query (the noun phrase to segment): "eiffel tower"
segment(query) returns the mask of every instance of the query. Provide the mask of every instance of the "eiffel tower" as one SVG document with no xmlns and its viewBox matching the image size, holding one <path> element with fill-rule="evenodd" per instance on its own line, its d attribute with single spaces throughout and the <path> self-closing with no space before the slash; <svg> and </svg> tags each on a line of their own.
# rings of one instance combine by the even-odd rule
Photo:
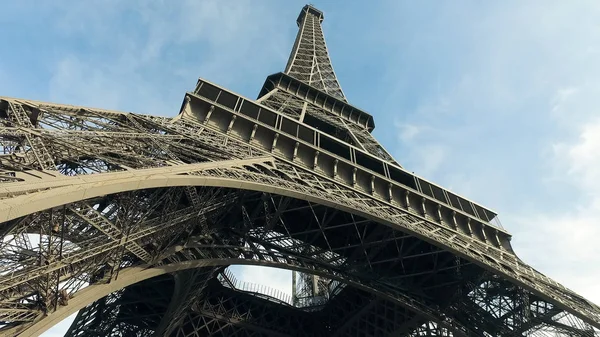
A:
<svg viewBox="0 0 600 337">
<path fill-rule="evenodd" d="M 333 71 L 322 31 L 323 12 L 307 4 L 296 19 L 299 29 L 285 72 L 268 76 L 256 100 L 249 99 L 200 78 L 193 91 L 186 93 L 178 116 L 170 118 L 4 97 L 0 97 L 0 215 L 2 242 L 0 248 L 0 336 L 37 336 L 70 315 L 78 313 L 67 336 L 563 336 L 600 336 L 600 308 L 521 261 L 512 249 L 510 233 L 500 226 L 495 212 L 403 169 L 371 134 L 375 126 L 373 116 L 349 103 Z M 294 271 L 291 297 L 265 286 L 239 282 L 228 266 L 247 265 L 281 268 Z"/>
</svg>

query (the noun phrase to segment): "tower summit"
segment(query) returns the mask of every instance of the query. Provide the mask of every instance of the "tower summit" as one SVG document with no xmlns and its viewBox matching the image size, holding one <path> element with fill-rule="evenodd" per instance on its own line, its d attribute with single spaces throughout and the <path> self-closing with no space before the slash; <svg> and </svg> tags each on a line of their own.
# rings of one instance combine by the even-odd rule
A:
<svg viewBox="0 0 600 337">
<path fill-rule="evenodd" d="M 201 79 L 185 97 L 178 117 L 170 118 L 4 97 L 0 97 L 0 232 L 2 236 L 0 247 L 0 336 L 36 336 L 70 315 L 78 313 L 67 336 L 540 336 L 599 336 L 600 308 L 524 263 L 515 254 L 510 243 L 511 235 L 500 226 L 495 212 L 403 169 L 372 135 L 373 116 L 349 104 L 332 69 L 321 26 L 323 13 L 307 4 L 298 17 L 299 32 L 284 72 L 268 76 L 256 101 Z M 260 265 L 294 271 L 293 296 L 263 286 L 239 282 L 227 267 L 233 265 Z"/>
<path fill-rule="evenodd" d="M 322 29 L 321 24 L 324 18 L 323 13 L 310 5 L 305 5 L 298 17 L 297 22 L 299 29 L 294 46 L 285 69 L 285 73 L 307 84 L 341 100 L 346 101 L 344 94 L 334 72 L 329 56 Z"/>
</svg>

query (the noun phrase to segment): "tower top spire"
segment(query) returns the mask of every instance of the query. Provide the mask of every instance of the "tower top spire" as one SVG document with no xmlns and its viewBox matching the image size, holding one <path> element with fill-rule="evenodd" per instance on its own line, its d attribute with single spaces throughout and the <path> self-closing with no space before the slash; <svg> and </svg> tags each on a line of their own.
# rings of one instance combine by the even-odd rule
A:
<svg viewBox="0 0 600 337">
<path fill-rule="evenodd" d="M 321 25 L 324 18 L 323 12 L 308 4 L 303 7 L 296 21 L 299 28 L 295 43 L 289 58 L 285 71 L 288 75 L 345 102 L 347 101 L 335 74 L 330 60 Z"/>
<path fill-rule="evenodd" d="M 308 13 L 309 14 L 313 15 L 318 18 L 319 18 L 319 23 L 320 23 L 324 20 L 324 16 L 323 12 L 317 9 L 311 4 L 306 4 L 302 9 L 296 21 L 298 26 L 300 27 L 302 23 L 302 21 Z"/>
</svg>

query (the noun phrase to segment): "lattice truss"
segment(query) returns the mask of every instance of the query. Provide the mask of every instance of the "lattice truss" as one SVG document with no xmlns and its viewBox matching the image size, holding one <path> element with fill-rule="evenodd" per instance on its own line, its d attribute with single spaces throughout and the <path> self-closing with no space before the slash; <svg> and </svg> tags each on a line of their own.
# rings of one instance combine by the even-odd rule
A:
<svg viewBox="0 0 600 337">
<path fill-rule="evenodd" d="M 281 137 L 275 143 L 260 128 L 245 124 L 241 116 L 229 118 L 224 108 L 206 101 L 193 107 L 188 97 L 178 118 L 167 118 L 4 98 L 0 102 L 0 139 L 1 153 L 0 215 L 2 239 L 0 249 L 0 335 L 36 335 L 83 307 L 68 334 L 72 336 L 397 336 L 597 336 L 600 325 L 600 309 L 531 268 L 493 241 L 470 235 L 445 220 L 422 213 L 419 204 L 393 202 L 352 182 L 352 177 L 319 166 L 308 165 L 292 154 L 300 151 Z M 224 272 L 225 266 L 247 264 L 287 268 L 329 280 L 327 301 L 316 306 L 300 307 L 257 292 L 236 288 Z"/>
<path fill-rule="evenodd" d="M 396 162 L 393 158 L 379 143 L 366 127 L 349 122 L 340 117 L 327 112 L 320 107 L 312 103 L 307 102 L 300 97 L 291 93 L 278 89 L 274 89 L 260 100 L 262 104 L 284 115 L 320 129 L 337 138 L 354 146 L 358 147 L 375 156 L 389 162 Z"/>
<path fill-rule="evenodd" d="M 306 6 L 302 11 L 297 21 L 299 29 L 294 46 L 286 67 L 285 73 L 329 94 L 345 101 L 346 99 L 335 74 L 330 60 L 321 25 L 323 18 L 323 13 L 310 6 Z"/>
</svg>

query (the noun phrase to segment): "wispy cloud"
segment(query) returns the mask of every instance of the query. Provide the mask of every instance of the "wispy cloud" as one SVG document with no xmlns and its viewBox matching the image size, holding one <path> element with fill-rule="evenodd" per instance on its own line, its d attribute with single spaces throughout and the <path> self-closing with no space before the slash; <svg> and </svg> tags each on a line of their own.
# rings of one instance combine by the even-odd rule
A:
<svg viewBox="0 0 600 337">
<path fill-rule="evenodd" d="M 407 142 L 414 140 L 416 136 L 417 137 L 421 130 L 421 128 L 415 125 L 409 124 L 396 123 L 396 126 L 398 130 L 398 136 L 400 141 Z"/>
<path fill-rule="evenodd" d="M 571 143 L 562 143 L 555 147 L 554 160 L 558 163 L 565 163 L 564 168 L 555 173 L 560 173 L 560 177 L 574 184 L 574 188 L 562 192 L 561 197 L 567 201 L 571 199 L 580 200 L 575 206 L 555 209 L 534 209 L 530 214 L 523 214 L 514 218 L 517 226 L 522 227 L 519 231 L 520 251 L 530 261 L 556 279 L 581 292 L 594 302 L 600 303 L 600 290 L 598 286 L 600 271 L 596 266 L 600 265 L 600 246 L 596 243 L 600 235 L 600 120 L 596 119 L 583 126 L 577 140 Z M 543 253 L 540 247 L 544 247 Z"/>
</svg>

